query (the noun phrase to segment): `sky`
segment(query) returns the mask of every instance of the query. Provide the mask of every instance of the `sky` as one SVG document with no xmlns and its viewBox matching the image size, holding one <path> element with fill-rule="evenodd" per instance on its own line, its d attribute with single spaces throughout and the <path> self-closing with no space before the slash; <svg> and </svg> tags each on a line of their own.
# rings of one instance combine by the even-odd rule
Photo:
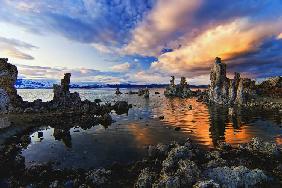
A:
<svg viewBox="0 0 282 188">
<path fill-rule="evenodd" d="M 219 56 L 227 66 L 227 73 L 229 77 L 233 77 L 233 72 L 240 72 L 243 77 L 249 77 L 255 79 L 282 75 L 282 0 L 276 0 L 188 0 L 86 0 L 0 0 L 0 57 L 8 57 L 10 63 L 17 65 L 19 72 L 19 78 L 28 79 L 37 79 L 58 80 L 62 77 L 64 72 L 72 72 L 72 82 L 119 83 L 146 84 L 159 83 L 169 83 L 170 75 L 175 75 L 178 79 L 182 76 L 186 77 L 189 84 L 209 84 L 209 73 L 215 57 Z"/>
</svg>

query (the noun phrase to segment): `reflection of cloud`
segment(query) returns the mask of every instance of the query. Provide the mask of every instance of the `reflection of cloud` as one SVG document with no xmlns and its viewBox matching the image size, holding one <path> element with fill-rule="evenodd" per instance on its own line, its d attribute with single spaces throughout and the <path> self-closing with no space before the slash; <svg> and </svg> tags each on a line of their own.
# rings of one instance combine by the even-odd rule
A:
<svg viewBox="0 0 282 188">
<path fill-rule="evenodd" d="M 36 48 L 38 48 L 37 47 L 28 43 L 15 39 L 0 37 L 0 51 L 1 55 L 10 57 L 19 58 L 17 59 L 33 60 L 34 58 L 34 57 L 22 51 L 23 50 L 30 50 Z"/>
</svg>

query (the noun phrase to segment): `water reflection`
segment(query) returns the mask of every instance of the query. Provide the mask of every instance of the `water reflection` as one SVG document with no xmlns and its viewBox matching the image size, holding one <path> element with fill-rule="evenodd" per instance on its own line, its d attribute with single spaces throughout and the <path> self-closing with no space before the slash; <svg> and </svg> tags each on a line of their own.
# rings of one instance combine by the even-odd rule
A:
<svg viewBox="0 0 282 188">
<path fill-rule="evenodd" d="M 29 166 L 35 161 L 43 162 L 41 161 L 55 160 L 60 161 L 62 166 L 87 167 L 97 167 L 111 164 L 113 161 L 120 162 L 126 162 L 142 158 L 145 152 L 144 146 L 160 143 L 168 143 L 173 140 L 182 141 L 189 137 L 193 138 L 196 142 L 204 146 L 211 147 L 216 146 L 219 141 L 225 141 L 233 145 L 249 141 L 253 137 L 257 136 L 266 140 L 273 141 L 282 145 L 281 114 L 262 111 L 251 111 L 243 109 L 228 109 L 221 106 L 208 106 L 193 99 L 166 98 L 162 95 L 153 94 L 157 91 L 161 93 L 164 90 L 156 89 L 151 91 L 150 99 L 145 99 L 136 95 L 129 95 L 123 94 L 116 96 L 113 90 L 101 90 L 97 91 L 91 90 L 78 90 L 83 97 L 93 101 L 100 96 L 104 97 L 103 101 L 111 101 L 126 100 L 129 104 L 133 104 L 133 108 L 129 110 L 127 114 L 119 115 L 113 112 L 112 117 L 117 121 L 108 127 L 103 126 L 93 119 L 71 116 L 64 118 L 56 118 L 55 122 L 46 121 L 47 130 L 39 130 L 44 134 L 39 136 L 39 142 L 32 138 L 32 143 L 23 153 Z M 175 127 L 180 127 L 180 131 L 175 131 Z M 164 116 L 164 119 L 159 119 L 160 116 Z M 127 92 L 122 90 L 122 94 Z M 83 161 L 74 162 L 81 159 Z M 37 131 L 33 135 L 37 135 Z"/>
<path fill-rule="evenodd" d="M 53 135 L 56 141 L 57 140 L 62 140 L 62 141 L 66 147 L 70 148 L 72 147 L 71 136 L 70 132 L 70 128 L 66 128 L 62 129 L 58 128 L 54 128 L 54 132 Z"/>
</svg>

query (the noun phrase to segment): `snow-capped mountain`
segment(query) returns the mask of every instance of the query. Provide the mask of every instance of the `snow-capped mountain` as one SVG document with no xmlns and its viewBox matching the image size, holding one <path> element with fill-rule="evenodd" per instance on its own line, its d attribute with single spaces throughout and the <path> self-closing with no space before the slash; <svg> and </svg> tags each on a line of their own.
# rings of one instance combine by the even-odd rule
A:
<svg viewBox="0 0 282 188">
<path fill-rule="evenodd" d="M 54 86 L 52 85 L 56 83 L 57 82 L 50 80 L 38 80 L 22 79 L 18 79 L 16 82 L 15 87 L 19 89 L 24 88 L 51 88 Z"/>
</svg>

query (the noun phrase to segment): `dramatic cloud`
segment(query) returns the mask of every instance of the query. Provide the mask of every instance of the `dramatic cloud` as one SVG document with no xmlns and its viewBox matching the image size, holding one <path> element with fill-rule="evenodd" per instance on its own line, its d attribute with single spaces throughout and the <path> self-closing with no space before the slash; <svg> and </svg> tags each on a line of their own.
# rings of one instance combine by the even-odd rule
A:
<svg viewBox="0 0 282 188">
<path fill-rule="evenodd" d="M 38 47 L 35 46 L 30 44 L 19 40 L 2 37 L 0 35 L 0 54 L 4 56 L 12 57 L 20 59 L 29 60 L 33 60 L 34 58 L 34 57 L 22 51 L 23 50 L 30 50 Z"/>
<path fill-rule="evenodd" d="M 175 32 L 177 28 L 180 33 L 192 20 L 192 16 L 195 11 L 199 6 L 202 2 L 199 0 L 179 0 L 177 3 L 173 0 L 160 0 L 155 7 L 150 13 L 137 27 L 133 32 L 132 41 L 125 47 L 124 51 L 127 53 L 132 53 L 148 55 L 157 55 L 155 51 L 160 52 L 163 47 L 168 39 L 177 34 Z"/>
<path fill-rule="evenodd" d="M 185 75 L 189 77 L 198 76 L 204 73 L 207 73 L 207 71 L 215 56 L 221 57 L 225 60 L 241 56 L 241 55 L 255 52 L 261 50 L 260 46 L 264 40 L 269 37 L 276 36 L 282 29 L 282 20 L 278 20 L 275 22 L 259 23 L 252 23 L 247 19 L 238 19 L 230 23 L 218 26 L 205 32 L 190 42 L 187 41 L 187 45 L 168 53 L 166 53 L 160 56 L 158 62 L 154 62 L 151 68 L 157 71 L 167 72 L 171 74 L 181 75 Z M 252 63 L 253 67 L 258 65 Z"/>
<path fill-rule="evenodd" d="M 144 14 L 151 9 L 154 4 L 154 0 L 135 1 L 129 0 L 98 1 L 86 0 L 63 0 L 59 1 L 55 0 L 47 0 L 43 1 L 31 0 L 21 0 L 17 1 L 1 0 L 1 5 L 0 10 L 2 14 L 1 15 L 0 20 L 7 21 L 21 25 L 29 30 L 35 31 L 39 33 L 48 33 L 50 30 L 56 33 L 58 33 L 72 40 L 87 43 L 105 44 L 109 46 L 117 46 L 123 44 L 129 37 L 128 32 L 142 19 Z"/>
<path fill-rule="evenodd" d="M 73 72 L 74 79 L 116 82 L 157 83 L 168 82 L 170 75 L 189 77 L 189 82 L 195 84 L 208 83 L 208 75 L 212 62 L 216 56 L 220 56 L 228 65 L 228 72 L 239 71 L 244 75 L 259 78 L 276 75 L 281 75 L 282 25 L 282 0 L 242 0 L 238 1 L 218 0 L 146 0 L 142 1 L 124 0 L 47 0 L 43 1 L 33 0 L 0 0 L 0 23 L 8 24 L 3 36 L 10 36 L 9 25 L 15 25 L 31 35 L 35 36 L 33 41 L 38 45 L 44 43 L 44 47 L 47 51 L 34 54 L 32 50 L 34 46 L 15 39 L 0 38 L 0 51 L 1 55 L 16 57 L 22 59 L 37 59 L 33 62 L 43 67 L 22 68 L 23 74 L 29 77 L 44 78 L 50 78 L 56 76 L 61 76 L 61 72 Z M 44 68 L 45 63 L 51 62 L 48 49 L 56 49 L 58 42 L 56 37 L 66 40 L 67 49 L 64 54 L 75 52 L 79 58 L 75 59 L 79 66 L 88 67 L 83 69 L 77 68 Z M 45 44 L 44 36 L 51 38 Z M 96 67 L 100 67 L 105 71 L 97 71 Z M 64 62 L 64 66 L 68 66 L 68 63 Z M 76 67 L 72 62 L 71 67 Z M 55 36 L 53 42 L 51 36 Z M 60 66 L 60 58 L 57 65 Z M 66 57 L 65 61 L 69 62 Z"/>
</svg>

